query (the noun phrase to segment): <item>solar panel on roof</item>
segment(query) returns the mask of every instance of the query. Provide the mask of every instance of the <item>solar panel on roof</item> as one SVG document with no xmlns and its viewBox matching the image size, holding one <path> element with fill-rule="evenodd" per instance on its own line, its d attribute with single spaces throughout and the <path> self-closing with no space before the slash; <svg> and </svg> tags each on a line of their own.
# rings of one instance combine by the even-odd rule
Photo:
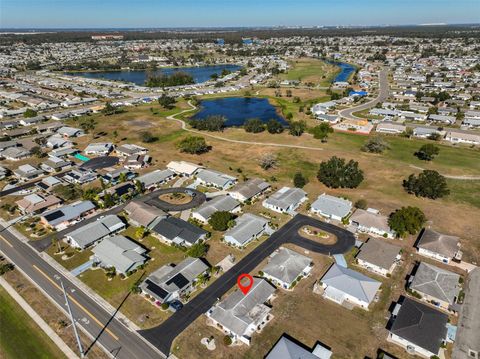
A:
<svg viewBox="0 0 480 359">
<path fill-rule="evenodd" d="M 150 280 L 148 279 L 144 282 L 147 284 L 146 288 L 153 293 L 154 293 L 160 298 L 164 299 L 168 294 L 165 290 Z"/>
<path fill-rule="evenodd" d="M 60 210 L 58 210 L 49 214 L 45 215 L 45 219 L 50 222 L 51 221 L 55 220 L 64 216 L 64 213 Z"/>
<path fill-rule="evenodd" d="M 169 284 L 174 283 L 180 289 L 188 285 L 189 281 L 180 273 L 179 273 L 173 277 L 166 282 L 166 285 L 171 285 Z"/>
</svg>

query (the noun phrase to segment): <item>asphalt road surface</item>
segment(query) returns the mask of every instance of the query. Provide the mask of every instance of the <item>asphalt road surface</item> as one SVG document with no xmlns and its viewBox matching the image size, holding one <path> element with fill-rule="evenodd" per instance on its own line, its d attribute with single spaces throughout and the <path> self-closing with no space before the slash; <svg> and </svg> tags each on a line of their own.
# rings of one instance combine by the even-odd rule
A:
<svg viewBox="0 0 480 359">
<path fill-rule="evenodd" d="M 236 284 L 237 278 L 241 273 L 249 273 L 274 251 L 285 243 L 292 243 L 297 244 L 311 251 L 326 254 L 337 254 L 344 253 L 354 247 L 355 239 L 353 234 L 340 227 L 303 215 L 297 215 L 291 220 L 224 274 L 159 326 L 139 332 L 143 336 L 161 351 L 167 355 L 175 338 L 197 318 L 208 311 L 217 300 Z M 337 237 L 337 242 L 332 245 L 324 245 L 310 240 L 299 235 L 297 230 L 307 225 L 332 233 Z"/>
<path fill-rule="evenodd" d="M 339 111 L 339 115 L 343 118 L 349 120 L 359 120 L 360 118 L 353 115 L 353 113 L 361 111 L 372 108 L 378 103 L 385 101 L 389 95 L 388 72 L 385 68 L 380 71 L 379 76 L 379 93 L 377 97 L 371 101 L 361 104 L 357 106 Z"/>
<path fill-rule="evenodd" d="M 147 194 L 140 198 L 140 200 L 148 204 L 156 207 L 168 212 L 177 212 L 186 210 L 198 207 L 206 201 L 206 195 L 203 193 L 194 189 L 187 188 L 183 187 L 170 188 L 160 189 Z M 192 200 L 190 202 L 183 204 L 175 204 L 164 201 L 158 197 L 164 194 L 169 194 L 171 193 L 184 193 L 188 194 L 192 196 Z"/>
<path fill-rule="evenodd" d="M 130 330 L 85 293 L 78 288 L 41 258 L 36 251 L 19 239 L 7 229 L 0 225 L 0 251 L 20 269 L 55 302 L 59 304 L 62 308 L 66 308 L 63 294 L 60 283 L 62 280 L 66 289 L 74 317 L 79 325 L 95 338 L 85 350 L 93 345 L 100 344 L 116 358 L 121 359 L 129 359 L 140 358 L 144 359 L 163 358 L 161 354 L 136 333 Z M 78 353 L 77 347 L 72 349 Z"/>
</svg>

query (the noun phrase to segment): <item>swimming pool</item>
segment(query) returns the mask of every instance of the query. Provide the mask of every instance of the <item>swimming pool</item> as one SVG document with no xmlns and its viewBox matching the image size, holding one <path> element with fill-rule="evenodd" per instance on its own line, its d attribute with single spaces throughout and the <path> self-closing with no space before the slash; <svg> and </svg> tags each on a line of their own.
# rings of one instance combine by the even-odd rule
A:
<svg viewBox="0 0 480 359">
<path fill-rule="evenodd" d="M 84 156 L 81 154 L 78 153 L 73 156 L 81 161 L 85 162 L 91 160 L 88 157 Z"/>
</svg>

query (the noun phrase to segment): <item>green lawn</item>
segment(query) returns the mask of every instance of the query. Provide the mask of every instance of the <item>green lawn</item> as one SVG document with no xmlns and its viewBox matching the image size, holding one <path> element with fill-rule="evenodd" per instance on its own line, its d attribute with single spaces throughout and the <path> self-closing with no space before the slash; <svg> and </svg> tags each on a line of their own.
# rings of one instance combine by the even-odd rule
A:
<svg viewBox="0 0 480 359">
<path fill-rule="evenodd" d="M 307 58 L 303 59 L 299 59 L 291 63 L 291 67 L 286 74 L 280 77 L 290 80 L 296 80 L 304 82 L 311 82 L 325 86 L 329 86 L 332 80 L 341 70 L 335 66 L 320 60 Z"/>
<path fill-rule="evenodd" d="M 447 183 L 451 193 L 449 197 L 453 200 L 470 204 L 480 209 L 480 180 L 473 181 L 467 180 L 459 180 L 447 179 Z"/>
<path fill-rule="evenodd" d="M 0 357 L 7 359 L 35 359 L 45 359 L 66 358 L 49 338 L 18 305 L 12 297 L 0 286 Z"/>
</svg>

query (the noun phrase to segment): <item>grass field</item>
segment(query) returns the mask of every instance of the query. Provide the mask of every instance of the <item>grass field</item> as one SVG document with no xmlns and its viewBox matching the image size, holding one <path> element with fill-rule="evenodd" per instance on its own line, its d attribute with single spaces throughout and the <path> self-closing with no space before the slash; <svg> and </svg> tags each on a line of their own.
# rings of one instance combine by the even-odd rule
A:
<svg viewBox="0 0 480 359">
<path fill-rule="evenodd" d="M 0 357 L 6 359 L 30 358 L 43 359 L 59 359 L 65 357 L 58 348 L 40 328 L 36 324 L 27 313 L 23 311 L 11 296 L 0 286 Z"/>
<path fill-rule="evenodd" d="M 323 86 L 329 86 L 332 80 L 340 70 L 335 66 L 320 60 L 308 58 L 300 58 L 290 63 L 290 68 L 287 73 L 280 76 L 282 79 L 293 80 L 297 80 L 303 83 L 312 83 Z"/>
</svg>

